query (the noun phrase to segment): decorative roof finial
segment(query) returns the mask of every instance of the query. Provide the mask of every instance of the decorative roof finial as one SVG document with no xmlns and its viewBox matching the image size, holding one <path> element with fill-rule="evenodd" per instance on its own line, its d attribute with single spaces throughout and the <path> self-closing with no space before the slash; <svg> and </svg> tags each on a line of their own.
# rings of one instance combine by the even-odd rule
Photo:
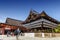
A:
<svg viewBox="0 0 60 40">
<path fill-rule="evenodd" d="M 31 8 L 30 13 L 33 13 L 38 14 L 38 12 L 37 12 Z"/>
</svg>

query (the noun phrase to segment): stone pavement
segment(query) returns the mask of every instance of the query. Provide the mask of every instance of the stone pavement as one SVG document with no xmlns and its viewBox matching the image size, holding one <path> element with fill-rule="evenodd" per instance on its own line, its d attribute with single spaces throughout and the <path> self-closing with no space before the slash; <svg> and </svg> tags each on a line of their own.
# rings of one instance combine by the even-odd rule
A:
<svg viewBox="0 0 60 40">
<path fill-rule="evenodd" d="M 60 37 L 56 37 L 50 38 L 45 38 L 33 37 L 28 37 L 24 36 L 20 36 L 19 35 L 18 40 L 60 40 Z M 0 35 L 0 40 L 16 40 L 16 36 L 12 36 L 8 37 L 5 35 Z"/>
</svg>

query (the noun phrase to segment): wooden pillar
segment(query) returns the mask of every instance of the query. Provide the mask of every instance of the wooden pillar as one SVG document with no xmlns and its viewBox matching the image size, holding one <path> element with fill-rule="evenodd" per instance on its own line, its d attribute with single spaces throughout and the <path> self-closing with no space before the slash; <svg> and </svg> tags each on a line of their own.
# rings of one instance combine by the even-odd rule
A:
<svg viewBox="0 0 60 40">
<path fill-rule="evenodd" d="M 43 20 L 42 22 L 41 29 L 43 33 Z"/>
<path fill-rule="evenodd" d="M 4 34 L 4 28 L 0 28 L 0 31 L 3 36 Z"/>
<path fill-rule="evenodd" d="M 3 27 L 2 31 L 2 35 L 4 35 L 4 31 L 5 32 Z"/>
<path fill-rule="evenodd" d="M 53 27 L 52 29 L 52 38 L 53 36 Z"/>
</svg>

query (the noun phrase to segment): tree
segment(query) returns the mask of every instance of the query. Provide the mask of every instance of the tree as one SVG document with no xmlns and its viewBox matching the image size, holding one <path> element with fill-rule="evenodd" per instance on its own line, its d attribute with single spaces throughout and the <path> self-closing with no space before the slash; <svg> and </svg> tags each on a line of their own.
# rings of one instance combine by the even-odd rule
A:
<svg viewBox="0 0 60 40">
<path fill-rule="evenodd" d="M 54 30 L 54 32 L 59 33 L 60 33 L 60 24 L 58 24 L 58 25 Z"/>
</svg>

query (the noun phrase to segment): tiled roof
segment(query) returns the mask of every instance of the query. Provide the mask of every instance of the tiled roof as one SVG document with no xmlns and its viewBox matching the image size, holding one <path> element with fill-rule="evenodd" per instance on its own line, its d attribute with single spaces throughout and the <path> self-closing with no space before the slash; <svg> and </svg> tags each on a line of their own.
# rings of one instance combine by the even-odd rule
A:
<svg viewBox="0 0 60 40">
<path fill-rule="evenodd" d="M 23 21 L 18 20 L 10 18 L 7 18 L 5 23 L 12 25 L 15 25 L 20 26 Z"/>
<path fill-rule="evenodd" d="M 30 11 L 30 13 L 26 20 L 25 19 L 24 24 L 32 22 L 41 18 L 44 18 L 48 20 L 58 24 L 59 22 L 60 24 L 60 22 L 53 18 L 49 16 L 43 11 L 39 14 L 39 13 L 34 12 L 36 11 L 32 12 L 34 11 Z"/>
</svg>

